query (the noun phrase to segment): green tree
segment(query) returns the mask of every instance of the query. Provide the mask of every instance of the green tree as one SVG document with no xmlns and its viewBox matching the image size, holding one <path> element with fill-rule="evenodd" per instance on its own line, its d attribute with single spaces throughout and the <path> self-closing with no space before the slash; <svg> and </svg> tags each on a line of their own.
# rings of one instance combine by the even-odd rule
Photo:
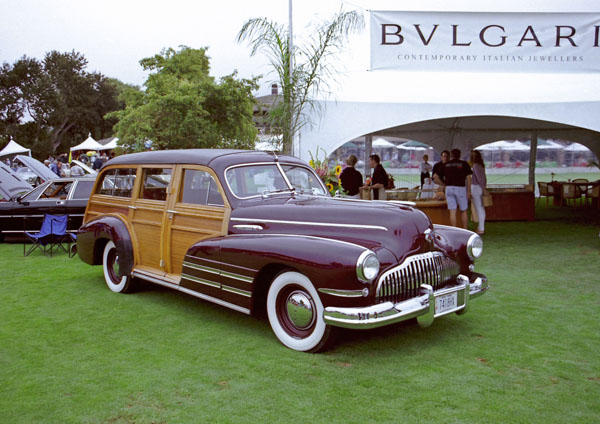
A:
<svg viewBox="0 0 600 424">
<path fill-rule="evenodd" d="M 196 49 L 183 46 L 177 51 L 169 48 L 152 57 L 142 59 L 140 63 L 144 69 L 151 72 L 145 84 L 145 91 L 125 90 L 121 98 L 126 104 L 125 110 L 109 113 L 106 117 L 119 119 L 115 129 L 120 143 L 128 149 L 138 151 L 144 149 L 144 141 L 150 139 L 154 142 L 153 146 L 162 149 L 189 148 L 252 148 L 256 137 L 256 130 L 252 120 L 254 100 L 251 92 L 257 88 L 256 80 L 238 79 L 236 72 L 220 79 L 218 83 L 209 74 L 209 58 L 206 54 L 206 48 Z"/>
<path fill-rule="evenodd" d="M 334 64 L 330 59 L 343 48 L 349 34 L 363 28 L 364 24 L 363 16 L 355 11 L 345 12 L 341 11 L 329 19 L 310 27 L 308 41 L 304 44 L 294 47 L 290 53 L 289 32 L 287 27 L 264 18 L 249 19 L 237 35 L 238 42 L 247 41 L 251 47 L 251 57 L 260 52 L 266 54 L 277 75 L 283 94 L 283 101 L 276 104 L 269 111 L 270 125 L 282 134 L 283 152 L 287 154 L 292 153 L 293 140 L 303 126 L 310 123 L 308 116 L 317 107 L 316 98 L 318 93 L 329 91 L 329 82 L 336 71 Z M 290 59 L 292 63 L 292 69 L 290 73 Z"/>
<path fill-rule="evenodd" d="M 77 52 L 63 53 L 52 51 L 47 53 L 42 61 L 24 56 L 12 65 L 4 63 L 0 69 L 0 129 L 4 135 L 12 135 L 21 143 L 32 148 L 37 157 L 63 150 L 78 143 L 91 132 L 98 138 L 110 136 L 114 122 L 107 121 L 103 118 L 107 113 L 123 107 L 118 98 L 121 83 L 99 73 L 86 71 L 87 61 L 83 55 Z"/>
</svg>

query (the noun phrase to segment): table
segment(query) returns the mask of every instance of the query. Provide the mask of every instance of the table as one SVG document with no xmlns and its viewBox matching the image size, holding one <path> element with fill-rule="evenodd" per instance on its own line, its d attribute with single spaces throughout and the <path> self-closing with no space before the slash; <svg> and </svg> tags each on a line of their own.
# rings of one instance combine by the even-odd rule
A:
<svg viewBox="0 0 600 424">
<path fill-rule="evenodd" d="M 586 182 L 555 181 L 552 181 L 551 183 L 553 190 L 553 205 L 558 206 L 562 206 L 564 200 L 562 196 L 563 188 L 563 183 L 572 184 L 580 188 L 583 193 L 590 192 L 594 188 L 600 186 L 600 181 Z M 600 203 L 598 199 L 594 199 L 592 205 L 593 207 L 600 208 Z"/>
<path fill-rule="evenodd" d="M 493 205 L 486 208 L 486 221 L 505 221 L 522 220 L 531 221 L 535 220 L 535 195 L 534 191 L 530 185 L 504 185 L 498 184 L 496 185 L 488 185 L 488 190 L 492 195 Z"/>
</svg>

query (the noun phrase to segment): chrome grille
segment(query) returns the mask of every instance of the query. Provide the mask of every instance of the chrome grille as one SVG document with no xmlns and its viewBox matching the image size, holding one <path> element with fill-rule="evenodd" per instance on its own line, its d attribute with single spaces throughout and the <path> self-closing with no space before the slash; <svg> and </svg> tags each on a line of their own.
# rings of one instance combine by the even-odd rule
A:
<svg viewBox="0 0 600 424">
<path fill-rule="evenodd" d="M 396 267 L 385 272 L 380 278 L 377 285 L 376 298 L 377 303 L 390 301 L 395 303 L 415 297 L 419 295 L 419 289 L 422 284 L 427 284 L 432 286 L 435 290 L 441 288 L 450 280 L 456 277 L 459 272 L 459 268 L 458 264 L 440 252 L 427 252 L 427 253 L 415 255 L 406 258 L 403 263 Z"/>
</svg>

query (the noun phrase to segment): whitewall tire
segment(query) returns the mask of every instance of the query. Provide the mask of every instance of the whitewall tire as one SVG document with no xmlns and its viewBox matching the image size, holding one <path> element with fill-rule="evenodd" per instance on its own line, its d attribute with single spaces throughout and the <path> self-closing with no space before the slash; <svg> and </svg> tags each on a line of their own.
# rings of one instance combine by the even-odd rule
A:
<svg viewBox="0 0 600 424">
<path fill-rule="evenodd" d="M 270 324 L 276 336 L 282 344 L 294 350 L 306 352 L 316 352 L 325 348 L 331 333 L 332 328 L 324 323 L 323 316 L 324 309 L 317 292 L 309 279 L 305 276 L 297 272 L 288 271 L 280 274 L 273 281 L 269 289 L 267 299 L 267 312 Z"/>
<path fill-rule="evenodd" d="M 130 292 L 134 289 L 133 278 L 127 275 L 125 276 L 119 276 L 119 254 L 113 241 L 108 241 L 104 248 L 103 257 L 103 270 L 106 284 L 111 291 L 118 293 L 126 293 Z"/>
</svg>

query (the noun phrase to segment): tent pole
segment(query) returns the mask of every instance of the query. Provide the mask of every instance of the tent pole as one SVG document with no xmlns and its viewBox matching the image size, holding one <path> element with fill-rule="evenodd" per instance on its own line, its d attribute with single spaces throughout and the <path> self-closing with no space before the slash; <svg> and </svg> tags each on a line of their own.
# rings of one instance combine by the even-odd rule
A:
<svg viewBox="0 0 600 424">
<path fill-rule="evenodd" d="M 536 185 L 535 176 L 535 172 L 537 152 L 538 140 L 538 135 L 537 131 L 534 131 L 531 136 L 530 143 L 530 149 L 529 172 L 529 185 L 531 185 L 532 189 L 535 190 L 535 183 Z"/>
<path fill-rule="evenodd" d="M 365 136 L 365 142 L 364 163 L 364 175 L 365 181 L 368 176 L 369 176 L 370 172 L 369 163 L 369 157 L 371 156 L 372 152 L 372 142 L 373 138 L 372 134 L 369 134 Z"/>
</svg>

